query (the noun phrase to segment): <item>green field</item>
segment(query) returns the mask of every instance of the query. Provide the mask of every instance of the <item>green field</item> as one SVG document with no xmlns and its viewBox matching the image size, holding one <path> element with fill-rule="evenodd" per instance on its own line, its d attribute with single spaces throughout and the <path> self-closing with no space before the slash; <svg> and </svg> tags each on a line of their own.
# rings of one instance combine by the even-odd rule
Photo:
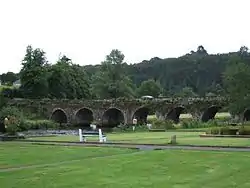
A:
<svg viewBox="0 0 250 188">
<path fill-rule="evenodd" d="M 168 144 L 172 135 L 177 135 L 177 140 L 178 144 L 186 145 L 186 144 L 196 145 L 200 145 L 223 146 L 250 146 L 250 138 L 204 138 L 199 137 L 199 135 L 205 133 L 203 132 L 137 132 L 133 133 L 115 133 L 107 134 L 107 141 L 110 142 L 132 143 L 149 144 Z M 77 136 L 57 136 L 55 137 L 46 137 L 28 138 L 31 140 L 45 140 L 56 141 L 54 140 L 63 141 L 79 141 L 79 137 Z M 86 140 L 89 141 L 98 141 L 98 137 L 94 138 L 93 138 Z"/>
<path fill-rule="evenodd" d="M 226 188 L 230 187 L 249 188 L 250 182 L 248 175 L 250 172 L 248 165 L 250 158 L 250 153 L 240 152 L 225 152 L 191 151 L 172 150 L 150 151 L 140 151 L 125 149 L 72 147 L 58 146 L 36 146 L 28 144 L 8 143 L 0 143 L 1 156 L 0 161 L 0 184 L 2 188 L 66 188 L 70 187 L 79 188 L 101 188 L 105 187 L 112 188 L 142 187 L 144 188 L 149 187 L 164 188 L 168 187 L 175 188 Z M 20 168 L 6 170 L 7 167 L 18 167 Z"/>
</svg>

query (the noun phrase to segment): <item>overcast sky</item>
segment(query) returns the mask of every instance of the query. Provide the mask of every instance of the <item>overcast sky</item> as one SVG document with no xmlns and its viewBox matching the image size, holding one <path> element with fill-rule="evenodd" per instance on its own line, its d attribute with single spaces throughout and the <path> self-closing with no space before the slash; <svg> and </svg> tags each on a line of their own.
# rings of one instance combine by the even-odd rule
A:
<svg viewBox="0 0 250 188">
<path fill-rule="evenodd" d="M 203 45 L 209 53 L 220 53 L 237 50 L 243 45 L 250 46 L 250 25 L 249 0 L 0 0 L 0 44 L 1 64 L 0 73 L 11 71 L 18 72 L 21 67 L 21 61 L 25 54 L 26 45 L 31 45 L 35 48 L 42 48 L 46 53 L 47 58 L 50 63 L 54 63 L 58 58 L 60 53 L 65 54 L 75 62 L 82 65 L 91 64 L 99 64 L 112 49 L 116 48 L 122 51 L 125 55 L 127 63 L 136 63 L 156 56 L 161 58 L 172 57 L 177 57 L 196 49 L 199 44 Z"/>
</svg>

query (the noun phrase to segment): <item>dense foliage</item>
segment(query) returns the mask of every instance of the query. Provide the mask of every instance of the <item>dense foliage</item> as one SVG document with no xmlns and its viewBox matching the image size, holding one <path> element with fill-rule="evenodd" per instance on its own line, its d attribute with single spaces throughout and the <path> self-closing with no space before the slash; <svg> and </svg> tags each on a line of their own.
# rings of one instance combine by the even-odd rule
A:
<svg viewBox="0 0 250 188">
<path fill-rule="evenodd" d="M 155 97 L 164 96 L 177 96 L 182 97 L 205 96 L 230 96 L 233 102 L 230 108 L 234 113 L 238 113 L 250 105 L 249 95 L 250 89 L 248 84 L 250 79 L 250 54 L 247 47 L 242 46 L 238 52 L 232 52 L 225 54 L 209 54 L 203 46 L 199 46 L 196 50 L 177 58 L 173 58 L 161 59 L 157 57 L 151 59 L 137 64 L 127 64 L 124 60 L 125 55 L 120 51 L 116 49 L 111 52 L 100 65 L 91 66 L 93 65 L 82 66 L 75 64 L 67 56 L 61 56 L 55 64 L 49 64 L 46 59 L 46 53 L 40 49 L 34 49 L 28 45 L 22 64 L 22 68 L 19 74 L 15 74 L 9 72 L 1 75 L 2 84 L 11 85 L 16 79 L 20 79 L 21 83 L 21 87 L 17 89 L 4 88 L 2 94 L 6 97 L 11 98 L 15 97 L 34 98 L 56 98 L 60 99 L 64 98 L 73 99 L 90 99 L 127 98 L 140 97 L 144 95 L 150 95 Z"/>
</svg>

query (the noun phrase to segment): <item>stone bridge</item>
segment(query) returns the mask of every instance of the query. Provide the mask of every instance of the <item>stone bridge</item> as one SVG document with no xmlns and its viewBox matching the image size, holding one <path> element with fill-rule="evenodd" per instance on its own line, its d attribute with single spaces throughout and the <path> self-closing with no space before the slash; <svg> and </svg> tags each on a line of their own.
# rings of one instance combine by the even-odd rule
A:
<svg viewBox="0 0 250 188">
<path fill-rule="evenodd" d="M 14 105 L 24 109 L 28 109 L 34 112 L 42 113 L 49 119 L 51 119 L 59 123 L 80 124 L 84 124 L 88 125 L 93 122 L 96 124 L 104 126 L 115 126 L 119 124 L 132 124 L 133 117 L 137 119 L 139 123 L 146 123 L 148 114 L 156 114 L 158 118 L 165 119 L 170 119 L 178 123 L 180 114 L 187 113 L 191 114 L 194 118 L 199 119 L 204 122 L 214 118 L 216 113 L 220 111 L 228 111 L 227 108 L 229 103 L 228 99 L 220 97 L 208 97 L 206 98 L 171 98 L 147 100 L 137 99 L 130 100 L 126 99 L 108 100 L 53 100 L 45 99 L 41 100 L 15 99 L 9 101 L 9 105 Z"/>
</svg>

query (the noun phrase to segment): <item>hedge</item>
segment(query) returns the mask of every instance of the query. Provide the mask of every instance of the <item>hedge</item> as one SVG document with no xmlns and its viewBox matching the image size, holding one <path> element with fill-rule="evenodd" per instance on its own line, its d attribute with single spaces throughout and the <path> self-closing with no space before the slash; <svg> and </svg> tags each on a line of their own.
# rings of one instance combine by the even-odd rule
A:
<svg viewBox="0 0 250 188">
<path fill-rule="evenodd" d="M 250 126 L 244 126 L 240 127 L 220 127 L 220 128 L 218 127 L 212 128 L 206 132 L 206 134 L 221 135 L 250 135 Z"/>
</svg>

